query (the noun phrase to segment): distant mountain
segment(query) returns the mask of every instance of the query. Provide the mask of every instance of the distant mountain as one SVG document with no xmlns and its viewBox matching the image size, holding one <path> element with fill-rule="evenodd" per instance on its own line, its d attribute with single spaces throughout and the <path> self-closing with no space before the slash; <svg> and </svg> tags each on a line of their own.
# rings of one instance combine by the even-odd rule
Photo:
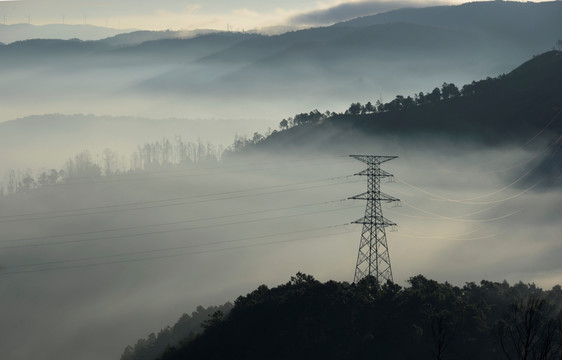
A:
<svg viewBox="0 0 562 360">
<path fill-rule="evenodd" d="M 333 92 L 349 92 L 355 94 L 377 87 L 390 91 L 402 91 L 398 79 L 405 79 L 416 87 L 433 79 L 437 81 L 467 81 L 489 75 L 498 75 L 507 71 L 531 56 L 551 49 L 562 34 L 562 3 L 558 2 L 524 4 L 508 2 L 478 3 L 461 5 L 399 10 L 337 24 L 333 26 L 290 32 L 276 36 L 251 38 L 198 60 L 207 67 L 232 66 L 224 75 L 210 79 L 205 88 L 227 93 L 242 87 L 258 97 L 262 94 L 283 95 L 290 87 L 294 91 L 308 93 L 311 88 L 328 96 Z M 146 89 L 192 92 L 189 83 L 201 70 L 185 67 L 155 77 L 143 84 Z"/>
<path fill-rule="evenodd" d="M 135 46 L 142 43 L 146 41 L 151 41 L 163 39 L 172 39 L 180 37 L 180 32 L 176 31 L 154 31 L 140 30 L 138 31 L 128 32 L 105 38 L 99 41 L 110 45 L 116 47 Z"/>
<path fill-rule="evenodd" d="M 110 55 L 133 57 L 137 59 L 160 59 L 167 62 L 171 59 L 176 59 L 184 63 L 188 61 L 194 61 L 211 55 L 221 51 L 248 39 L 260 38 L 260 35 L 239 33 L 221 32 L 216 33 L 200 34 L 194 37 L 181 38 L 181 37 L 160 38 L 155 40 L 149 40 L 133 46 L 121 47 L 112 52 Z M 107 43 L 107 41 L 102 42 Z"/>
<path fill-rule="evenodd" d="M 282 35 L 267 42 L 265 46 L 254 44 L 252 52 L 248 45 L 252 42 L 264 42 L 264 39 L 252 39 L 234 46 L 203 60 L 241 61 L 245 60 L 250 64 L 239 72 L 231 74 L 225 79 L 227 83 L 251 82 L 261 76 L 279 77 L 292 80 L 295 85 L 303 75 L 301 69 L 305 69 L 312 72 L 319 71 L 323 79 L 335 79 L 352 76 L 377 76 L 377 64 L 391 67 L 385 71 L 394 71 L 392 64 L 393 60 L 406 59 L 414 55 L 421 64 L 427 65 L 428 56 L 433 60 L 426 71 L 434 71 L 436 66 L 457 67 L 461 64 L 468 64 L 476 49 L 481 49 L 481 37 L 468 33 L 457 31 L 446 31 L 433 27 L 402 23 L 377 25 L 358 29 L 346 28 L 339 30 L 332 28 L 318 29 L 314 32 L 306 31 L 302 34 L 294 33 Z M 372 66 L 374 67 L 371 73 L 366 70 Z M 412 68 L 418 67 L 412 63 Z M 253 56 L 253 60 L 248 57 Z"/>
<path fill-rule="evenodd" d="M 0 24 L 0 42 L 8 44 L 17 41 L 32 39 L 61 39 L 66 40 L 76 38 L 83 40 L 98 40 L 124 33 L 134 31 L 134 29 L 118 29 L 88 25 L 87 24 L 81 25 L 55 24 L 36 26 L 36 25 L 20 23 L 11 25 Z"/>
<path fill-rule="evenodd" d="M 405 8 L 353 19 L 335 24 L 334 27 L 362 27 L 395 22 L 404 22 L 477 32 L 482 34 L 496 32 L 505 34 L 514 33 L 527 33 L 536 34 L 548 29 L 552 30 L 560 28 L 556 21 L 562 10 L 562 5 L 557 1 L 551 1 L 536 3 L 530 2 L 500 1 L 484 1 L 480 2 L 471 2 L 458 5 L 436 6 L 421 8 Z"/>
<path fill-rule="evenodd" d="M 488 40 L 503 44 L 506 49 L 517 42 L 524 49 L 529 49 L 536 52 L 541 52 L 552 47 L 555 43 L 558 37 L 562 36 L 562 22 L 559 21 L 562 16 L 562 2 L 558 1 L 536 3 L 530 2 L 492 1 L 490 2 L 474 2 L 453 6 L 434 6 L 436 7 L 402 9 L 356 19 L 336 24 L 335 27 L 366 27 L 381 24 L 403 22 L 473 33 L 486 36 Z"/>
<path fill-rule="evenodd" d="M 13 60 L 19 66 L 40 62 L 52 57 L 59 58 L 65 58 L 78 56 L 98 54 L 98 53 L 109 50 L 111 47 L 101 42 L 87 41 L 83 41 L 79 39 L 62 40 L 58 39 L 34 39 L 14 42 L 3 47 L 0 53 L 0 58 L 6 61 Z"/>
<path fill-rule="evenodd" d="M 3 60 L 3 65 L 14 65 L 18 67 L 44 65 L 46 60 L 56 59 L 62 63 L 66 62 L 74 63 L 78 60 L 82 62 L 83 70 L 87 71 L 89 66 L 99 67 L 102 60 L 104 67 L 120 66 L 124 62 L 144 63 L 156 61 L 160 64 L 193 61 L 213 54 L 247 39 L 259 37 L 261 35 L 225 32 L 201 34 L 191 37 L 181 37 L 185 34 L 181 32 L 133 32 L 97 41 L 85 41 L 78 39 L 63 40 L 57 39 L 36 39 L 21 41 L 17 41 L 1 47 L 0 54 L 0 60 Z M 89 59 L 83 59 L 86 54 Z"/>
<path fill-rule="evenodd" d="M 10 112 L 22 117 L 32 113 L 75 112 L 97 113 L 97 107 L 114 108 L 122 97 L 126 101 L 141 99 L 142 104 L 153 103 L 149 117 L 184 117 L 184 112 L 196 113 L 198 117 L 254 117 L 267 111 L 269 119 L 310 106 L 314 108 L 341 107 L 354 100 L 376 99 L 428 88 L 444 82 L 465 83 L 488 76 L 497 76 L 512 69 L 534 55 L 550 50 L 562 35 L 561 3 L 479 2 L 461 5 L 399 10 L 354 20 L 327 27 L 295 31 L 273 36 L 245 33 L 217 32 L 185 37 L 177 32 L 136 32 L 96 41 L 64 40 L 32 40 L 12 43 L 0 47 L 1 75 L 5 86 L 0 92 L 0 98 L 17 107 Z M 29 113 L 29 107 L 21 102 L 29 93 L 39 93 L 42 88 L 54 97 L 36 96 L 33 105 L 41 108 Z M 73 98 L 73 102 L 66 102 L 73 110 L 59 109 L 53 105 L 57 99 Z M 161 106 L 161 102 L 175 102 L 174 106 Z M 135 110 L 140 108 L 134 105 L 126 107 Z"/>
<path fill-rule="evenodd" d="M 136 46 L 144 42 L 166 39 L 181 39 L 197 37 L 196 36 L 219 32 L 214 30 L 202 30 L 180 31 L 172 31 L 168 30 L 164 31 L 134 31 L 120 34 L 100 40 L 100 41 L 116 47 Z"/>
</svg>

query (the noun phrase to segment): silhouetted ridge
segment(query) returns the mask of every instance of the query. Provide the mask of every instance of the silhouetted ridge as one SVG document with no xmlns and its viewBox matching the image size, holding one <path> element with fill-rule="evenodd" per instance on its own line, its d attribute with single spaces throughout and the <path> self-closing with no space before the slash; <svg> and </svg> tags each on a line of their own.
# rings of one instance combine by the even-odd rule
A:
<svg viewBox="0 0 562 360">
<path fill-rule="evenodd" d="M 562 76 L 562 51 L 553 50 L 534 57 L 512 71 L 509 75 L 509 77 L 517 79 L 518 82 L 511 85 L 525 86 L 528 84 L 535 84 L 536 87 L 541 87 L 545 85 L 549 82 L 558 82 Z"/>
<path fill-rule="evenodd" d="M 521 283 L 511 286 L 506 282 L 496 283 L 483 280 L 480 284 L 468 283 L 462 287 L 430 280 L 421 275 L 410 278 L 406 288 L 390 282 L 380 286 L 370 276 L 356 284 L 332 281 L 321 283 L 311 276 L 299 273 L 290 282 L 271 289 L 263 285 L 245 296 L 239 297 L 229 315 L 217 312 L 206 322 L 204 334 L 188 339 L 183 346 L 169 348 L 160 360 L 190 359 L 430 359 L 452 357 L 461 354 L 468 359 L 496 359 L 517 354 L 524 346 L 532 357 L 541 354 L 553 359 L 560 355 L 562 311 L 562 291 L 559 285 L 547 292 L 535 286 Z M 523 319 L 532 313 L 535 321 L 530 325 L 533 335 L 519 341 L 509 336 L 527 325 Z"/>
<path fill-rule="evenodd" d="M 354 103 L 343 113 L 326 112 L 321 113 L 316 110 L 283 120 L 280 125 L 281 129 L 288 128 L 289 131 L 276 132 L 255 146 L 260 149 L 266 150 L 271 147 L 277 149 L 281 146 L 294 145 L 304 145 L 312 138 L 322 142 L 322 132 L 330 132 L 330 138 L 323 141 L 347 141 L 358 132 L 364 135 L 385 135 L 390 134 L 402 137 L 437 137 L 444 136 L 456 138 L 463 141 L 482 142 L 493 146 L 524 141 L 539 131 L 557 115 L 562 108 L 562 51 L 550 51 L 528 61 L 514 70 L 509 74 L 470 83 L 459 89 L 453 84 L 444 83 L 441 87 L 429 92 L 416 94 L 412 96 L 397 95 L 395 99 L 387 103 L 365 104 Z M 545 131 L 545 136 L 556 137 L 562 133 L 562 121 L 555 121 Z"/>
<path fill-rule="evenodd" d="M 470 30 L 479 33 L 494 33 L 507 35 L 509 32 L 533 34 L 546 29 L 558 28 L 562 26 L 558 21 L 558 27 L 555 26 L 553 20 L 559 17 L 562 11 L 562 3 L 554 1 L 540 3 L 505 1 L 488 1 L 486 2 L 471 2 L 458 5 L 435 6 L 422 8 L 407 8 L 390 11 L 374 15 L 362 17 L 335 24 L 334 27 L 362 27 L 385 23 L 404 22 L 456 29 Z M 534 13 L 530 12 L 533 8 Z"/>
<path fill-rule="evenodd" d="M 207 308 L 200 306 L 190 315 L 184 313 L 172 327 L 169 326 L 163 329 L 158 334 L 150 333 L 147 338 L 139 339 L 134 346 L 127 346 L 121 356 L 121 360 L 153 360 L 162 355 L 165 350 L 172 346 L 176 346 L 195 336 L 203 330 L 202 325 L 206 323 L 211 315 L 219 311 L 224 314 L 228 314 L 233 306 L 230 302 L 220 306 L 211 306 Z"/>
</svg>

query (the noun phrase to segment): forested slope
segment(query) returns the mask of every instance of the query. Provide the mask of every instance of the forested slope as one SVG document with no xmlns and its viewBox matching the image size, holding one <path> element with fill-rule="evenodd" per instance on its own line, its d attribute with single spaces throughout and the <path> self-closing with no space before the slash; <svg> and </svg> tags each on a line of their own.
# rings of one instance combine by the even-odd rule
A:
<svg viewBox="0 0 562 360">
<path fill-rule="evenodd" d="M 239 296 L 228 317 L 219 312 L 213 315 L 202 335 L 195 337 L 182 346 L 168 349 L 161 359 L 165 360 L 186 359 L 339 359 L 442 359 L 449 358 L 472 359 L 519 359 L 524 352 L 532 359 L 559 359 L 562 343 L 561 313 L 562 293 L 559 285 L 546 292 L 530 284 L 519 283 L 511 286 L 506 282 L 499 283 L 482 280 L 480 284 L 468 283 L 462 287 L 430 280 L 421 275 L 410 278 L 408 287 L 404 288 L 390 282 L 380 287 L 369 277 L 356 284 L 329 281 L 323 284 L 310 276 L 299 273 L 287 283 L 271 289 L 263 285 L 245 296 Z M 515 335 L 527 330 L 521 338 Z"/>
<path fill-rule="evenodd" d="M 368 135 L 394 135 L 402 137 L 420 136 L 450 136 L 468 140 L 483 142 L 489 145 L 498 145 L 523 139 L 542 129 L 554 136 L 562 132 L 562 121 L 557 121 L 557 117 L 562 108 L 562 52 L 553 50 L 533 58 L 507 74 L 470 83 L 459 88 L 454 84 L 446 83 L 426 93 L 420 92 L 412 96 L 397 95 L 395 99 L 387 103 L 365 104 L 354 103 L 344 112 L 337 113 L 329 111 L 322 113 L 317 110 L 296 115 L 281 122 L 280 128 L 289 130 L 275 133 L 260 143 L 260 147 L 264 149 L 277 143 L 281 144 L 300 143 L 305 146 L 307 138 L 320 137 L 319 132 L 337 129 L 343 133 L 339 136 L 346 136 L 352 131 L 358 132 Z"/>
<path fill-rule="evenodd" d="M 560 158 L 555 155 L 560 146 L 562 131 L 562 52 L 553 50 L 535 57 L 507 74 L 466 84 L 460 88 L 451 83 L 445 83 L 426 93 L 420 92 L 412 96 L 397 95 L 392 101 L 385 103 L 380 102 L 363 104 L 354 103 L 344 112 L 319 111 L 315 110 L 282 120 L 280 124 L 281 131 L 276 131 L 267 137 L 254 139 L 248 143 L 233 144 L 234 153 L 257 152 L 301 152 L 308 148 L 318 148 L 342 150 L 369 138 L 380 136 L 394 138 L 398 142 L 414 142 L 430 144 L 434 141 L 449 141 L 480 147 L 516 146 L 527 145 L 538 149 L 547 146 L 545 153 L 550 155 L 543 165 L 537 167 L 542 174 L 557 178 L 562 170 Z"/>
<path fill-rule="evenodd" d="M 184 313 L 173 326 L 162 329 L 156 334 L 152 333 L 146 338 L 139 339 L 134 346 L 127 346 L 121 356 L 121 360 L 151 360 L 160 356 L 164 351 L 173 346 L 177 346 L 185 342 L 194 337 L 203 330 L 203 326 L 208 323 L 209 317 L 213 314 L 217 312 L 224 314 L 228 314 L 232 307 L 230 302 L 220 306 L 211 306 L 207 308 L 200 306 L 190 315 Z"/>
</svg>

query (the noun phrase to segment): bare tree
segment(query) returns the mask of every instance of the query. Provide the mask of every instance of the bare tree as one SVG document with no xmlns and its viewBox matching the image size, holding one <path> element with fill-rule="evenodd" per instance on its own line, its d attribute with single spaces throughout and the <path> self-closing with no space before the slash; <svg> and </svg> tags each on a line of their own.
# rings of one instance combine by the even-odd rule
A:
<svg viewBox="0 0 562 360">
<path fill-rule="evenodd" d="M 104 174 L 106 176 L 112 175 L 114 172 L 115 174 L 116 162 L 117 154 L 107 147 L 103 152 L 103 159 L 102 157 Z"/>
<path fill-rule="evenodd" d="M 451 342 L 453 337 L 452 324 L 452 315 L 450 311 L 446 310 L 439 311 L 441 312 L 431 314 L 430 318 L 431 322 L 431 328 L 434 347 L 435 355 L 437 360 L 441 360 L 446 352 Z"/>
<path fill-rule="evenodd" d="M 554 341 L 554 337 L 556 333 L 556 328 L 554 319 L 550 315 L 552 312 L 552 307 L 545 299 L 535 295 L 530 295 L 527 300 L 514 303 L 510 308 L 508 313 L 504 319 L 498 323 L 498 334 L 501 347 L 507 359 L 534 360 L 544 360 L 553 359 L 555 350 Z"/>
</svg>

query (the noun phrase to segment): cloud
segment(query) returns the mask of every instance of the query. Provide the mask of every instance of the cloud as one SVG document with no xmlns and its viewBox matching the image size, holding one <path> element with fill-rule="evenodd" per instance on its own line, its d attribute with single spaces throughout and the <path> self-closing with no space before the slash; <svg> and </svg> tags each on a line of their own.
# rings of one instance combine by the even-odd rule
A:
<svg viewBox="0 0 562 360">
<path fill-rule="evenodd" d="M 417 1 L 407 0 L 399 1 L 370 1 L 348 2 L 322 9 L 308 12 L 297 15 L 290 19 L 291 25 L 327 25 L 355 18 L 363 16 L 372 15 L 383 12 L 405 7 L 413 7 L 433 5 L 443 4 L 443 2 L 435 1 L 425 2 L 421 3 Z"/>
<path fill-rule="evenodd" d="M 196 12 L 202 8 L 202 6 L 198 4 L 193 4 L 191 5 L 187 5 L 186 8 L 187 13 L 191 13 L 191 14 Z"/>
<path fill-rule="evenodd" d="M 248 17 L 258 17 L 261 15 L 257 12 L 253 11 L 246 8 L 241 8 L 243 9 L 237 9 L 233 11 L 233 13 L 239 16 Z"/>
</svg>

